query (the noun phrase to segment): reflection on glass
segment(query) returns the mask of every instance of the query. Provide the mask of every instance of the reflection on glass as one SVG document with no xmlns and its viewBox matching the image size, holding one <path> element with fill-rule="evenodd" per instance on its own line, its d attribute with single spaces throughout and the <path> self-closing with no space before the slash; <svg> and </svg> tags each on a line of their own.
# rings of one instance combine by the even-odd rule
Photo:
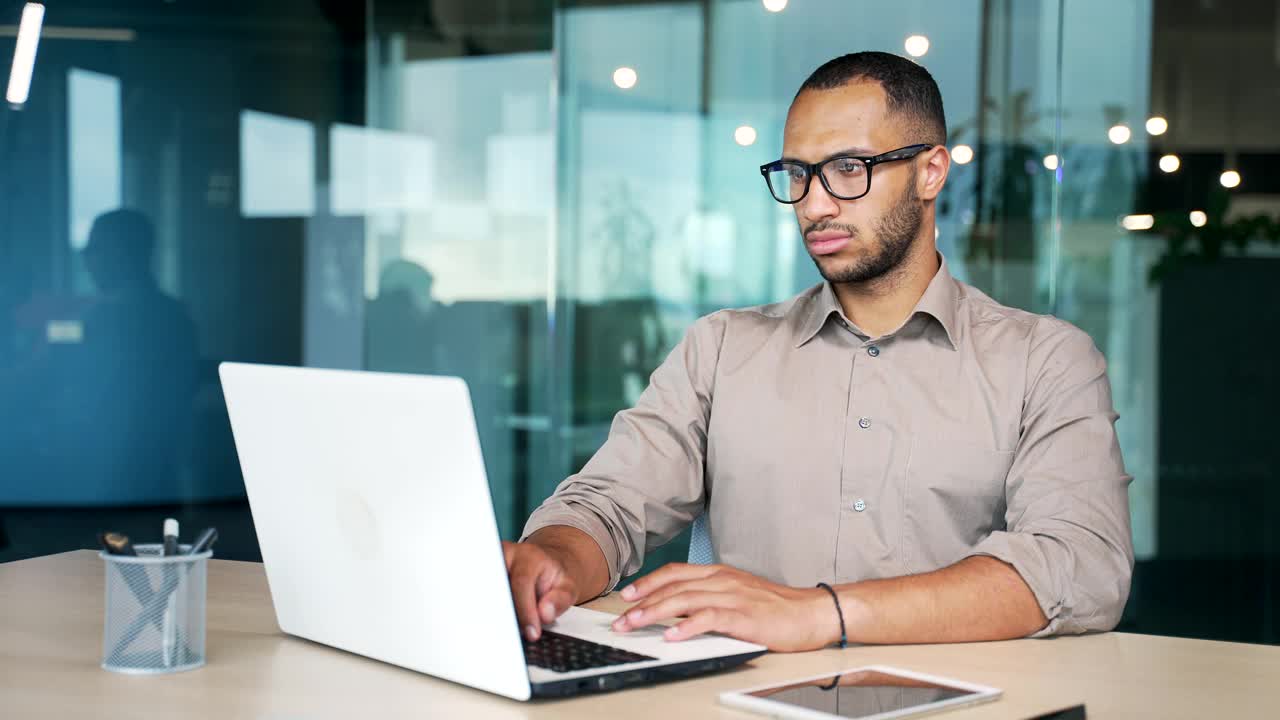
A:
<svg viewBox="0 0 1280 720">
<path fill-rule="evenodd" d="M 122 144 L 120 80 L 116 77 L 71 67 L 67 77 L 68 179 L 69 196 L 70 238 L 72 247 L 82 250 L 87 240 L 90 227 L 96 215 L 121 206 L 122 171 L 121 166 Z"/>
<path fill-rule="evenodd" d="M 432 297 L 433 275 L 425 268 L 408 260 L 396 260 L 387 264 L 381 275 L 377 297 L 368 303 L 366 314 L 366 360 L 368 367 L 384 371 L 431 374 L 441 372 L 445 364 L 446 344 L 439 341 L 442 335 L 437 331 L 442 310 Z"/>
<path fill-rule="evenodd" d="M 383 211 L 420 211 L 432 207 L 433 180 L 436 173 L 436 147 L 431 139 L 406 133 L 341 124 L 334 124 L 330 130 L 330 159 L 331 209 L 334 215 L 358 215 Z M 463 172 L 462 168 L 452 168 L 452 173 Z"/>
<path fill-rule="evenodd" d="M 0 403 L 7 416 L 0 419 L 6 431 L 5 466 L 17 476 L 40 477 L 41 481 L 7 486 L 4 501 L 16 504 L 113 504 L 170 502 L 184 497 L 186 489 L 175 481 L 187 445 L 198 374 L 195 330 L 184 304 L 159 290 L 151 268 L 156 237 L 149 218 L 135 210 L 120 208 L 94 219 L 82 257 L 97 294 L 79 307 L 34 306 L 27 312 L 48 315 L 46 342 L 31 348 L 31 356 L 0 378 Z"/>
<path fill-rule="evenodd" d="M 749 695 L 778 702 L 849 718 L 865 717 L 979 694 L 972 691 L 908 677 L 871 670 L 861 670 L 852 672 L 754 692 Z"/>
<path fill-rule="evenodd" d="M 528 510 L 525 492 L 532 454 L 547 447 L 545 406 L 536 393 L 542 381 L 540 348 L 545 346 L 551 232 L 555 205 L 555 157 L 552 127 L 552 66 L 550 52 L 502 54 L 485 57 L 403 57 L 393 41 L 390 61 L 380 68 L 370 101 L 378 129 L 338 125 L 332 130 L 332 194 L 335 213 L 365 213 L 364 274 L 364 365 L 366 369 L 456 375 L 468 382 L 501 534 L 513 540 Z"/>
<path fill-rule="evenodd" d="M 315 209 L 315 129 L 312 122 L 246 110 L 240 113 L 240 210 L 244 217 L 268 217 L 311 216 Z"/>
</svg>

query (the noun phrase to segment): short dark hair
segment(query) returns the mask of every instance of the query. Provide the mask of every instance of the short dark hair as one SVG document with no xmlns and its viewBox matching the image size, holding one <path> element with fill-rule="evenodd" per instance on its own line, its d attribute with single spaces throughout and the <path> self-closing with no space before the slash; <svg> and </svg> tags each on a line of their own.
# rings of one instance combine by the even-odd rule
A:
<svg viewBox="0 0 1280 720">
<path fill-rule="evenodd" d="M 797 97 L 806 90 L 829 90 L 838 88 L 856 80 L 869 80 L 879 83 L 886 93 L 889 112 L 906 117 L 920 137 L 912 141 L 945 145 L 947 134 L 943 104 L 939 88 L 930 73 L 918 63 L 894 54 L 875 51 L 866 51 L 847 54 L 830 60 L 815 70 L 804 82 L 797 93 Z"/>
<path fill-rule="evenodd" d="M 85 253 L 112 257 L 125 264 L 145 267 L 150 262 L 155 243 L 155 231 L 148 217 L 135 209 L 123 208 L 103 213 L 96 217 L 91 227 Z"/>
</svg>

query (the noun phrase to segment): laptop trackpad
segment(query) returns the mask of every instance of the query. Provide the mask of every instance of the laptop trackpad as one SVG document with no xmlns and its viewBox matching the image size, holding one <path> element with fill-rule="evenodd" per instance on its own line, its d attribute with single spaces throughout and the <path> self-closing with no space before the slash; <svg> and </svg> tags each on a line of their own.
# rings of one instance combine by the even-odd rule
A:
<svg viewBox="0 0 1280 720">
<path fill-rule="evenodd" d="M 654 624 L 623 633 L 612 631 L 611 626 L 617 615 L 574 606 L 547 628 L 553 631 L 669 661 L 695 659 L 755 652 L 765 649 L 760 646 L 717 635 L 710 634 L 675 642 L 665 640 L 663 634 L 667 626 Z"/>
</svg>

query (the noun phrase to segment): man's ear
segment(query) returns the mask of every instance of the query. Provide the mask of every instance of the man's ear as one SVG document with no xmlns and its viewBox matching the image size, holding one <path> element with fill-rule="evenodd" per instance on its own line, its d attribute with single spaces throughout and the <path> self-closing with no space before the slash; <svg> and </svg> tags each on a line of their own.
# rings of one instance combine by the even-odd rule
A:
<svg viewBox="0 0 1280 720">
<path fill-rule="evenodd" d="M 934 200 L 938 196 L 945 184 L 951 163 L 949 151 L 944 145 L 936 145 L 920 154 L 921 169 L 917 174 L 917 196 L 925 200 Z"/>
</svg>

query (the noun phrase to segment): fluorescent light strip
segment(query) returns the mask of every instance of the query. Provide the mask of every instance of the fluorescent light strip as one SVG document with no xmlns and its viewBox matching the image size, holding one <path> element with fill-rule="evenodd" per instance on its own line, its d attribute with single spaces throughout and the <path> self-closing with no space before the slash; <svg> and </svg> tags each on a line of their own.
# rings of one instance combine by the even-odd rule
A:
<svg viewBox="0 0 1280 720">
<path fill-rule="evenodd" d="M 24 8 L 20 22 L 6 97 L 7 101 L 15 105 L 23 105 L 28 99 L 41 27 L 45 11 L 44 5 L 37 3 L 27 3 Z"/>
<path fill-rule="evenodd" d="M 137 39 L 136 31 L 126 28 L 110 28 L 45 25 L 40 34 L 41 40 L 72 40 L 118 42 L 131 42 Z M 12 37 L 18 35 L 19 25 L 0 25 L 0 37 Z"/>
</svg>

